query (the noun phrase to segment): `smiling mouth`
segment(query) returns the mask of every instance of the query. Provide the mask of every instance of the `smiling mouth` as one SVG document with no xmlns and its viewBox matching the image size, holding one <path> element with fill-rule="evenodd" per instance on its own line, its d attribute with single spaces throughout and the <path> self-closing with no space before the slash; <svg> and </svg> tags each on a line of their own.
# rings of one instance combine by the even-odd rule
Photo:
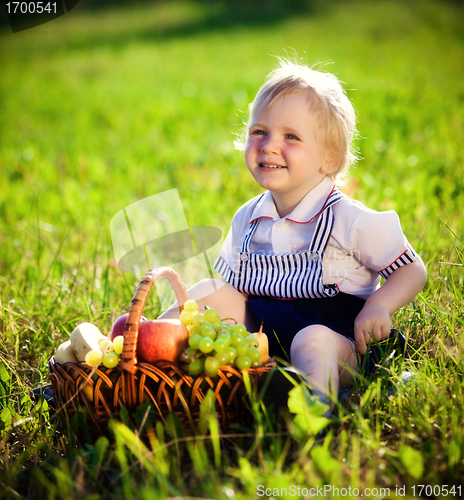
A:
<svg viewBox="0 0 464 500">
<path fill-rule="evenodd" d="M 286 168 L 287 167 L 277 165 L 273 165 L 264 163 L 260 163 L 259 166 L 263 168 L 267 168 L 280 169 Z"/>
</svg>

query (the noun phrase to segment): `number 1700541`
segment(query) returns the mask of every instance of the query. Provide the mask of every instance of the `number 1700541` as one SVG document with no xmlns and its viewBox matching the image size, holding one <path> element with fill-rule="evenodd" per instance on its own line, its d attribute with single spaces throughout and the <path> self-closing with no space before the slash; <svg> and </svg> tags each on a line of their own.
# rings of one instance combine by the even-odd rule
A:
<svg viewBox="0 0 464 500">
<path fill-rule="evenodd" d="M 455 485 L 451 486 L 445 485 L 434 485 L 436 486 L 428 485 L 419 485 L 421 484 L 412 486 L 413 496 L 417 496 L 421 497 L 424 495 L 427 497 L 431 497 L 433 496 L 437 498 L 439 497 L 448 496 L 462 498 L 461 494 L 462 492 L 462 485 Z"/>
<path fill-rule="evenodd" d="M 57 13 L 56 2 L 43 2 L 39 1 L 37 2 L 32 1 L 28 2 L 10 2 L 6 3 L 7 10 L 8 14 L 33 14 L 35 13 L 40 14 L 45 12 L 50 14 L 51 13 Z"/>
</svg>

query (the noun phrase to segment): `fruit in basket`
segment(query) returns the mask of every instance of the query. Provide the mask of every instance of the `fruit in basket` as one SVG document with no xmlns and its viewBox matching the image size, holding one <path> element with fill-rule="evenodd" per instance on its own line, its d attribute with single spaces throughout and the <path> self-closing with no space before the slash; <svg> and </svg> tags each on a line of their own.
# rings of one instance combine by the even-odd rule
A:
<svg viewBox="0 0 464 500">
<path fill-rule="evenodd" d="M 86 354 L 90 351 L 95 350 L 100 350 L 99 346 L 99 342 L 107 338 L 107 337 L 102 334 L 96 326 L 87 322 L 85 322 L 78 325 L 71 334 L 70 339 L 71 344 L 78 361 L 85 361 Z"/>
<path fill-rule="evenodd" d="M 67 340 L 58 347 L 54 357 L 56 362 L 63 364 L 68 362 L 77 363 L 78 361 L 71 344 L 71 340 Z"/>
<path fill-rule="evenodd" d="M 241 324 L 232 325 L 221 320 L 214 309 L 207 308 L 203 314 L 198 312 L 198 306 L 193 301 L 189 301 L 188 308 L 186 303 L 180 317 L 181 321 L 189 331 L 189 348 L 181 355 L 181 360 L 188 365 L 189 375 L 196 376 L 203 374 L 208 377 L 213 378 L 217 376 L 220 367 L 228 365 L 243 370 L 260 366 L 264 357 L 267 364 L 269 357 L 268 353 L 266 359 L 259 348 L 259 339 L 252 336 L 248 333 L 245 326 Z M 261 341 L 264 349 L 265 344 L 264 337 Z"/>
<path fill-rule="evenodd" d="M 72 363 L 76 363 L 79 361 L 76 356 L 70 340 L 67 340 L 58 347 L 56 352 L 54 356 L 56 362 L 63 364 L 68 362 Z M 81 383 L 78 390 L 82 390 L 83 394 L 84 394 L 88 401 L 93 402 L 94 399 L 93 394 L 93 390 L 92 386 L 87 383 Z M 71 373 L 76 380 L 78 375 L 74 370 L 69 373 Z"/>
<path fill-rule="evenodd" d="M 258 345 L 257 347 L 261 353 L 261 363 L 266 365 L 269 361 L 269 343 L 268 338 L 266 334 L 262 332 L 262 326 L 259 331 L 250 335 L 250 336 L 258 341 Z"/>
<path fill-rule="evenodd" d="M 121 355 L 121 354 L 123 350 L 124 341 L 124 337 L 122 336 L 117 336 L 113 341 L 113 348 L 116 354 Z"/>
<path fill-rule="evenodd" d="M 247 356 L 238 356 L 236 359 L 236 366 L 241 370 L 245 370 L 251 367 L 251 359 Z"/>
<path fill-rule="evenodd" d="M 190 375 L 195 376 L 199 375 L 203 372 L 204 368 L 204 363 L 203 359 L 199 358 L 198 358 L 193 361 L 193 362 L 189 364 L 188 370 Z"/>
<path fill-rule="evenodd" d="M 113 343 L 110 339 L 106 338 L 99 342 L 99 347 L 102 352 L 111 352 L 115 349 L 113 347 Z"/>
<path fill-rule="evenodd" d="M 205 375 L 212 378 L 216 377 L 218 373 L 219 367 L 219 363 L 217 359 L 213 357 L 209 356 L 208 356 L 205 361 L 204 368 Z"/>
<path fill-rule="evenodd" d="M 114 368 L 118 365 L 119 361 L 119 356 L 114 352 L 109 352 L 103 356 L 102 362 L 105 367 L 109 369 Z"/>
<path fill-rule="evenodd" d="M 97 366 L 101 363 L 103 356 L 103 355 L 102 351 L 98 350 L 91 350 L 86 354 L 85 359 L 85 363 L 91 367 Z"/>
<path fill-rule="evenodd" d="M 93 388 L 90 384 L 84 382 L 80 385 L 80 389 L 88 400 L 91 402 L 93 402 L 94 401 Z"/>
<path fill-rule="evenodd" d="M 124 331 L 127 319 L 129 315 L 129 313 L 125 313 L 117 319 L 115 321 L 112 326 L 112 328 L 108 338 L 113 341 L 117 336 L 122 336 L 124 333 Z M 141 324 L 144 321 L 149 321 L 143 316 L 141 316 L 140 321 Z"/>
<path fill-rule="evenodd" d="M 177 364 L 180 362 L 180 355 L 188 348 L 188 332 L 185 326 L 177 319 L 157 319 L 157 320 L 141 322 L 137 342 L 137 356 L 140 361 L 149 362 L 164 360 Z"/>
</svg>

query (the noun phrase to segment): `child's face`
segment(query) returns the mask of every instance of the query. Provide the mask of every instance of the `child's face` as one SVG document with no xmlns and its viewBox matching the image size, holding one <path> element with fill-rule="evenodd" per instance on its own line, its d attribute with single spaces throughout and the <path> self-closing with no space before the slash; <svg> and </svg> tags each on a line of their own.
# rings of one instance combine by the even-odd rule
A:
<svg viewBox="0 0 464 500">
<path fill-rule="evenodd" d="M 279 211 L 279 201 L 288 205 L 290 201 L 296 206 L 306 194 L 321 182 L 326 176 L 336 168 L 332 160 L 332 155 L 325 155 L 316 143 L 314 132 L 314 119 L 310 112 L 308 98 L 303 92 L 282 96 L 267 110 L 252 116 L 249 129 L 245 153 L 245 160 L 248 168 L 255 179 L 262 187 L 271 191 Z"/>
</svg>

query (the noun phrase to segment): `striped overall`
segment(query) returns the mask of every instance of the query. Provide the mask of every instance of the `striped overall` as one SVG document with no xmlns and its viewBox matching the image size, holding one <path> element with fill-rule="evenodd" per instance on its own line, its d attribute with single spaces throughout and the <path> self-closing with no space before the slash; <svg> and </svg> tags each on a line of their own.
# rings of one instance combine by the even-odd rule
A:
<svg viewBox="0 0 464 500">
<path fill-rule="evenodd" d="M 239 271 L 234 280 L 234 286 L 241 292 L 256 296 L 265 296 L 283 299 L 311 299 L 332 297 L 338 294 L 339 290 L 336 284 L 323 285 L 322 259 L 333 229 L 334 222 L 333 205 L 339 201 L 343 196 L 338 189 L 334 189 L 321 211 L 317 216 L 316 226 L 312 240 L 307 251 L 298 253 L 278 255 L 264 255 L 250 251 L 250 242 L 259 223 L 260 219 L 252 221 L 245 236 L 239 256 Z"/>
</svg>

